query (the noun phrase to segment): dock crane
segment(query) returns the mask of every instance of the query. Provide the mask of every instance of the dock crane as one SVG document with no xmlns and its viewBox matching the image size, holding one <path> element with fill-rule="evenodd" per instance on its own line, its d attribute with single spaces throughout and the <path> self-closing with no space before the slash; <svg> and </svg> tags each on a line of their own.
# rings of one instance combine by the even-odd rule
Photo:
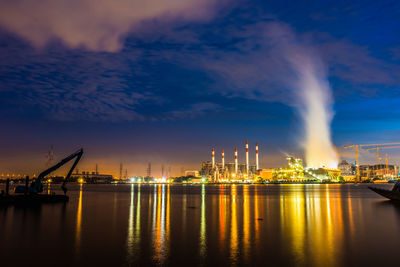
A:
<svg viewBox="0 0 400 267">
<path fill-rule="evenodd" d="M 380 160 L 385 158 L 380 158 L 379 151 L 381 149 L 387 149 L 396 148 L 400 148 L 400 145 L 397 146 L 384 146 L 369 148 L 364 148 L 367 150 L 375 150 L 376 148 L 377 160 L 377 164 L 380 164 Z"/>
<path fill-rule="evenodd" d="M 385 159 L 386 169 L 386 175 L 390 174 L 389 173 L 389 170 L 388 165 L 389 167 L 388 160 L 391 159 L 400 159 L 400 157 L 395 157 L 391 156 L 389 157 L 386 153 L 385 157 L 379 158 L 380 159 Z M 396 173 L 396 169 L 395 167 L 395 171 Z"/>
<path fill-rule="evenodd" d="M 395 142 L 393 143 L 372 144 L 364 144 L 358 145 L 354 144 L 352 145 L 344 146 L 344 148 L 353 148 L 354 146 L 356 157 L 356 165 L 357 171 L 356 176 L 356 180 L 360 180 L 359 160 L 359 149 L 362 148 L 366 147 L 367 148 L 371 147 L 371 149 L 373 149 L 372 147 L 381 147 L 389 146 L 400 145 L 400 142 Z"/>
<path fill-rule="evenodd" d="M 29 187 L 25 186 L 17 186 L 15 192 L 18 193 L 23 193 L 28 192 L 32 194 L 37 194 L 42 192 L 43 188 L 42 181 L 45 176 L 56 170 L 68 162 L 75 158 L 76 158 L 66 177 L 65 178 L 61 187 L 64 192 L 65 195 L 67 191 L 66 185 L 74 169 L 80 160 L 83 154 L 83 150 L 82 148 L 68 156 L 53 166 L 40 173 L 36 180 L 32 182 L 30 186 Z"/>
</svg>

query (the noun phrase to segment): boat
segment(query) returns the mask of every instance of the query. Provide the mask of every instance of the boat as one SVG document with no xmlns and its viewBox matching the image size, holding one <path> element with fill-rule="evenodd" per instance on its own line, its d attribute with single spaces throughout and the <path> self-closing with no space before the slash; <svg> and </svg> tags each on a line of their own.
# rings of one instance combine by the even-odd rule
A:
<svg viewBox="0 0 400 267">
<path fill-rule="evenodd" d="M 394 201 L 400 201 L 400 180 L 398 180 L 395 184 L 391 190 L 383 189 L 384 188 L 370 187 L 371 186 L 367 187 L 371 190 L 384 197 Z"/>
<path fill-rule="evenodd" d="M 11 180 L 7 179 L 6 186 L 6 190 L 1 192 L 0 199 L 0 206 L 16 205 L 17 206 L 28 206 L 40 204 L 45 203 L 64 203 L 68 202 L 69 198 L 66 194 L 67 192 L 66 184 L 70 177 L 74 169 L 78 163 L 83 153 L 83 149 L 81 149 L 61 160 L 60 162 L 40 173 L 38 177 L 29 185 L 29 178 L 27 175 L 25 185 L 16 186 L 14 194 L 9 194 L 9 184 Z M 54 192 L 51 194 L 44 194 L 42 181 L 45 176 L 56 170 L 74 158 L 76 158 L 71 168 L 65 178 L 62 184 L 61 188 L 64 192 L 64 194 L 55 194 Z"/>
</svg>

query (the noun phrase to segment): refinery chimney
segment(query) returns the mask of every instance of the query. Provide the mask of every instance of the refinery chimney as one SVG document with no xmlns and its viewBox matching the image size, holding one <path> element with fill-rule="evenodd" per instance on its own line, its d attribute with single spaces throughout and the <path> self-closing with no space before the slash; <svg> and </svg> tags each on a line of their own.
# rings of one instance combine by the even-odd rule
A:
<svg viewBox="0 0 400 267">
<path fill-rule="evenodd" d="M 259 168 L 259 156 L 258 143 L 256 143 L 256 170 L 260 169 Z"/>
<path fill-rule="evenodd" d="M 213 147 L 212 149 L 212 169 L 216 168 L 215 167 L 215 151 Z"/>
<path fill-rule="evenodd" d="M 249 171 L 249 153 L 248 144 L 248 140 L 246 140 L 246 146 L 245 144 L 246 152 L 246 172 L 248 175 Z"/>
<path fill-rule="evenodd" d="M 235 174 L 237 174 L 238 170 L 238 155 L 237 148 L 235 148 Z"/>
<path fill-rule="evenodd" d="M 225 166 L 224 154 L 224 150 L 222 150 L 222 172 L 224 170 Z"/>
</svg>

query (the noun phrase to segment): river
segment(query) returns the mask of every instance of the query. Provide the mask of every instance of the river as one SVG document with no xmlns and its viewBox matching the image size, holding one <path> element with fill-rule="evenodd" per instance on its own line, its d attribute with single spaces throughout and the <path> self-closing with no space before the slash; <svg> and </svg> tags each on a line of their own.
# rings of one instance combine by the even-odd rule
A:
<svg viewBox="0 0 400 267">
<path fill-rule="evenodd" d="M 34 208 L 0 207 L 0 266 L 28 266 L 33 263 L 43 266 L 145 266 L 152 265 L 221 266 L 232 265 L 305 266 L 400 266 L 400 205 L 386 200 L 368 189 L 366 185 L 287 185 L 171 185 L 165 184 L 85 185 L 68 185 L 70 200 L 68 204 L 49 204 Z M 376 185 L 387 189 L 392 185 Z M 61 185 L 52 185 L 56 190 Z"/>
</svg>

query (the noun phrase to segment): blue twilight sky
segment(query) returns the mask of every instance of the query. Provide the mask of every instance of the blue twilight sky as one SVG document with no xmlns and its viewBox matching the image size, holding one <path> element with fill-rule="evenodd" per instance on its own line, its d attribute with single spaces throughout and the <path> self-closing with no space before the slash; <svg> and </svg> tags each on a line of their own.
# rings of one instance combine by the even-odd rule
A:
<svg viewBox="0 0 400 267">
<path fill-rule="evenodd" d="M 97 162 L 101 171 L 117 174 L 121 161 L 131 175 L 143 175 L 148 162 L 153 162 L 153 174 L 158 175 L 162 165 L 171 166 L 173 175 L 180 175 L 181 168 L 190 169 L 199 168 L 201 161 L 209 159 L 211 147 L 215 147 L 219 158 L 219 151 L 224 149 L 227 160 L 232 160 L 234 147 L 239 148 L 239 158 L 243 161 L 244 141 L 248 139 L 253 153 L 255 142 L 260 142 L 261 167 L 275 167 L 285 164 L 285 154 L 303 155 L 300 143 L 303 137 L 303 123 L 298 111 L 298 96 L 293 85 L 295 76 L 282 61 L 285 51 L 275 44 L 276 35 L 288 34 L 294 38 L 297 45 L 304 48 L 321 61 L 332 91 L 334 116 L 332 123 L 332 139 L 344 158 L 353 160 L 353 152 L 340 149 L 344 144 L 359 143 L 396 142 L 400 139 L 400 3 L 396 1 L 341 1 L 173 0 L 169 1 L 151 0 L 147 1 L 65 0 L 20 0 L 12 1 L 0 0 L 0 118 L 2 127 L 0 143 L 0 172 L 37 172 L 45 167 L 47 150 L 53 144 L 56 160 L 82 146 L 86 153 L 80 169 L 92 170 Z M 362 152 L 363 162 L 374 161 L 373 153 Z M 390 150 L 391 155 L 399 154 L 400 150 Z"/>
</svg>

